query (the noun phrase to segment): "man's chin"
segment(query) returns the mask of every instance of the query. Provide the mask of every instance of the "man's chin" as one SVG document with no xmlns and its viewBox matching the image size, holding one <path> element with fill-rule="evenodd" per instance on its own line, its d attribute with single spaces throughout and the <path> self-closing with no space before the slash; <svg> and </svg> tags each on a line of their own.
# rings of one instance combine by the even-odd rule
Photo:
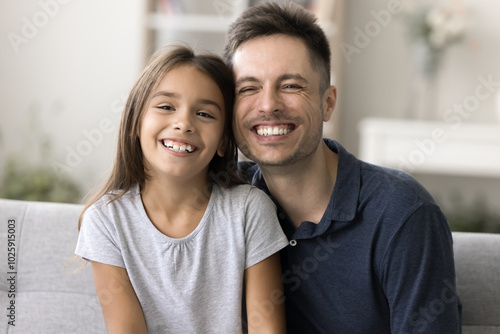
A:
<svg viewBox="0 0 500 334">
<path fill-rule="evenodd" d="M 250 148 L 246 143 L 238 142 L 238 147 L 241 152 L 244 156 L 262 166 L 276 167 L 289 165 L 290 161 L 291 154 L 285 154 L 283 148 L 279 148 L 270 146 L 264 147 Z"/>
<path fill-rule="evenodd" d="M 259 166 L 264 167 L 279 167 L 288 166 L 291 162 L 289 158 L 288 157 L 278 156 L 274 156 L 266 154 L 253 154 L 249 153 L 248 155 L 245 154 L 249 159 L 257 163 Z"/>
</svg>

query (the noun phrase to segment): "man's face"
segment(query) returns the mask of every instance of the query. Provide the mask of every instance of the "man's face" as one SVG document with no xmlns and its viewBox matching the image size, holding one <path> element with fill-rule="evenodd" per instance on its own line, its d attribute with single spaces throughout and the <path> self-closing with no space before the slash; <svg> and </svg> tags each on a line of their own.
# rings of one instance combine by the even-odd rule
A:
<svg viewBox="0 0 500 334">
<path fill-rule="evenodd" d="M 322 139 L 322 122 L 329 119 L 335 103 L 334 90 L 329 89 L 326 93 L 320 92 L 320 76 L 311 66 L 309 54 L 305 45 L 300 39 L 279 34 L 252 39 L 239 46 L 233 57 L 233 63 L 236 80 L 236 96 L 233 126 L 238 147 L 246 156 L 262 166 L 281 166 L 288 165 L 307 159 L 316 151 Z"/>
</svg>

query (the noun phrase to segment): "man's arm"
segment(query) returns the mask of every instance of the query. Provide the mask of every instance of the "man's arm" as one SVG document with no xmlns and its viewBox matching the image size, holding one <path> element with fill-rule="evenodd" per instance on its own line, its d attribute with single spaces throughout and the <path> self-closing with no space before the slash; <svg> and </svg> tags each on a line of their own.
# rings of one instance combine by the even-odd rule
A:
<svg viewBox="0 0 500 334">
<path fill-rule="evenodd" d="M 279 253 L 275 253 L 266 259 L 252 266 L 245 270 L 246 302 L 248 326 L 248 333 L 271 334 L 286 333 L 286 328 L 284 306 L 284 300 Z"/>
<path fill-rule="evenodd" d="M 460 333 L 460 303 L 456 290 L 455 273 L 451 232 L 446 220 L 439 207 L 433 204 L 425 204 L 416 210 L 407 220 L 394 237 L 385 258 L 382 271 L 382 283 L 389 304 L 391 315 L 391 328 L 393 333 L 414 333 L 443 334 Z"/>
<path fill-rule="evenodd" d="M 126 269 L 119 267 L 96 262 L 92 262 L 92 267 L 94 282 L 101 306 L 108 334 L 118 333 L 123 334 L 132 333 L 136 334 L 147 333 L 147 329 L 142 309 L 129 279 Z"/>
</svg>

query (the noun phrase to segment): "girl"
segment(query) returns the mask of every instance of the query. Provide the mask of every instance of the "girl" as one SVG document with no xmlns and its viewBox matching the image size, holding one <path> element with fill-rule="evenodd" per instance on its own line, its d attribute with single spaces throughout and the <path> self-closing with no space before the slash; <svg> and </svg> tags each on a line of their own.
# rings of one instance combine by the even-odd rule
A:
<svg viewBox="0 0 500 334">
<path fill-rule="evenodd" d="M 108 333 L 242 333 L 242 309 L 246 309 L 249 333 L 285 333 L 281 273 L 277 251 L 288 244 L 276 218 L 274 205 L 267 195 L 253 187 L 239 182 L 236 176 L 237 152 L 231 129 L 234 86 L 232 73 L 219 58 L 213 55 L 195 55 L 190 48 L 177 47 L 168 52 L 162 51 L 154 56 L 132 89 L 121 120 L 117 154 L 112 172 L 104 187 L 83 211 L 79 223 L 80 233 L 75 253 L 90 262 Z"/>
</svg>

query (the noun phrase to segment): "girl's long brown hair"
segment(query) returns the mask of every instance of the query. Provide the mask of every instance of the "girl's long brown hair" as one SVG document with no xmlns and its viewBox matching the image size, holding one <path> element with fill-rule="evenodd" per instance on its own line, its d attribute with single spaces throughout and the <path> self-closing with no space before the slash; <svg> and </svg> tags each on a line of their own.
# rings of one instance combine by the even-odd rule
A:
<svg viewBox="0 0 500 334">
<path fill-rule="evenodd" d="M 224 187 L 229 187 L 233 185 L 243 183 L 242 179 L 237 175 L 237 149 L 232 130 L 232 112 L 235 90 L 233 73 L 218 56 L 209 53 L 196 55 L 191 48 L 183 46 L 178 46 L 160 50 L 155 53 L 133 87 L 128 97 L 122 116 L 119 131 L 116 156 L 111 173 L 99 191 L 88 200 L 79 218 L 78 229 L 80 229 L 84 213 L 90 206 L 107 193 L 111 195 L 111 202 L 121 197 L 133 186 L 138 183 L 142 190 L 148 177 L 143 161 L 143 155 L 138 135 L 140 130 L 142 117 L 147 106 L 152 93 L 166 73 L 181 65 L 190 65 L 207 75 L 217 84 L 222 93 L 224 100 L 225 117 L 224 132 L 226 143 L 225 154 L 221 157 L 215 154 L 209 165 L 208 180 Z"/>
</svg>

